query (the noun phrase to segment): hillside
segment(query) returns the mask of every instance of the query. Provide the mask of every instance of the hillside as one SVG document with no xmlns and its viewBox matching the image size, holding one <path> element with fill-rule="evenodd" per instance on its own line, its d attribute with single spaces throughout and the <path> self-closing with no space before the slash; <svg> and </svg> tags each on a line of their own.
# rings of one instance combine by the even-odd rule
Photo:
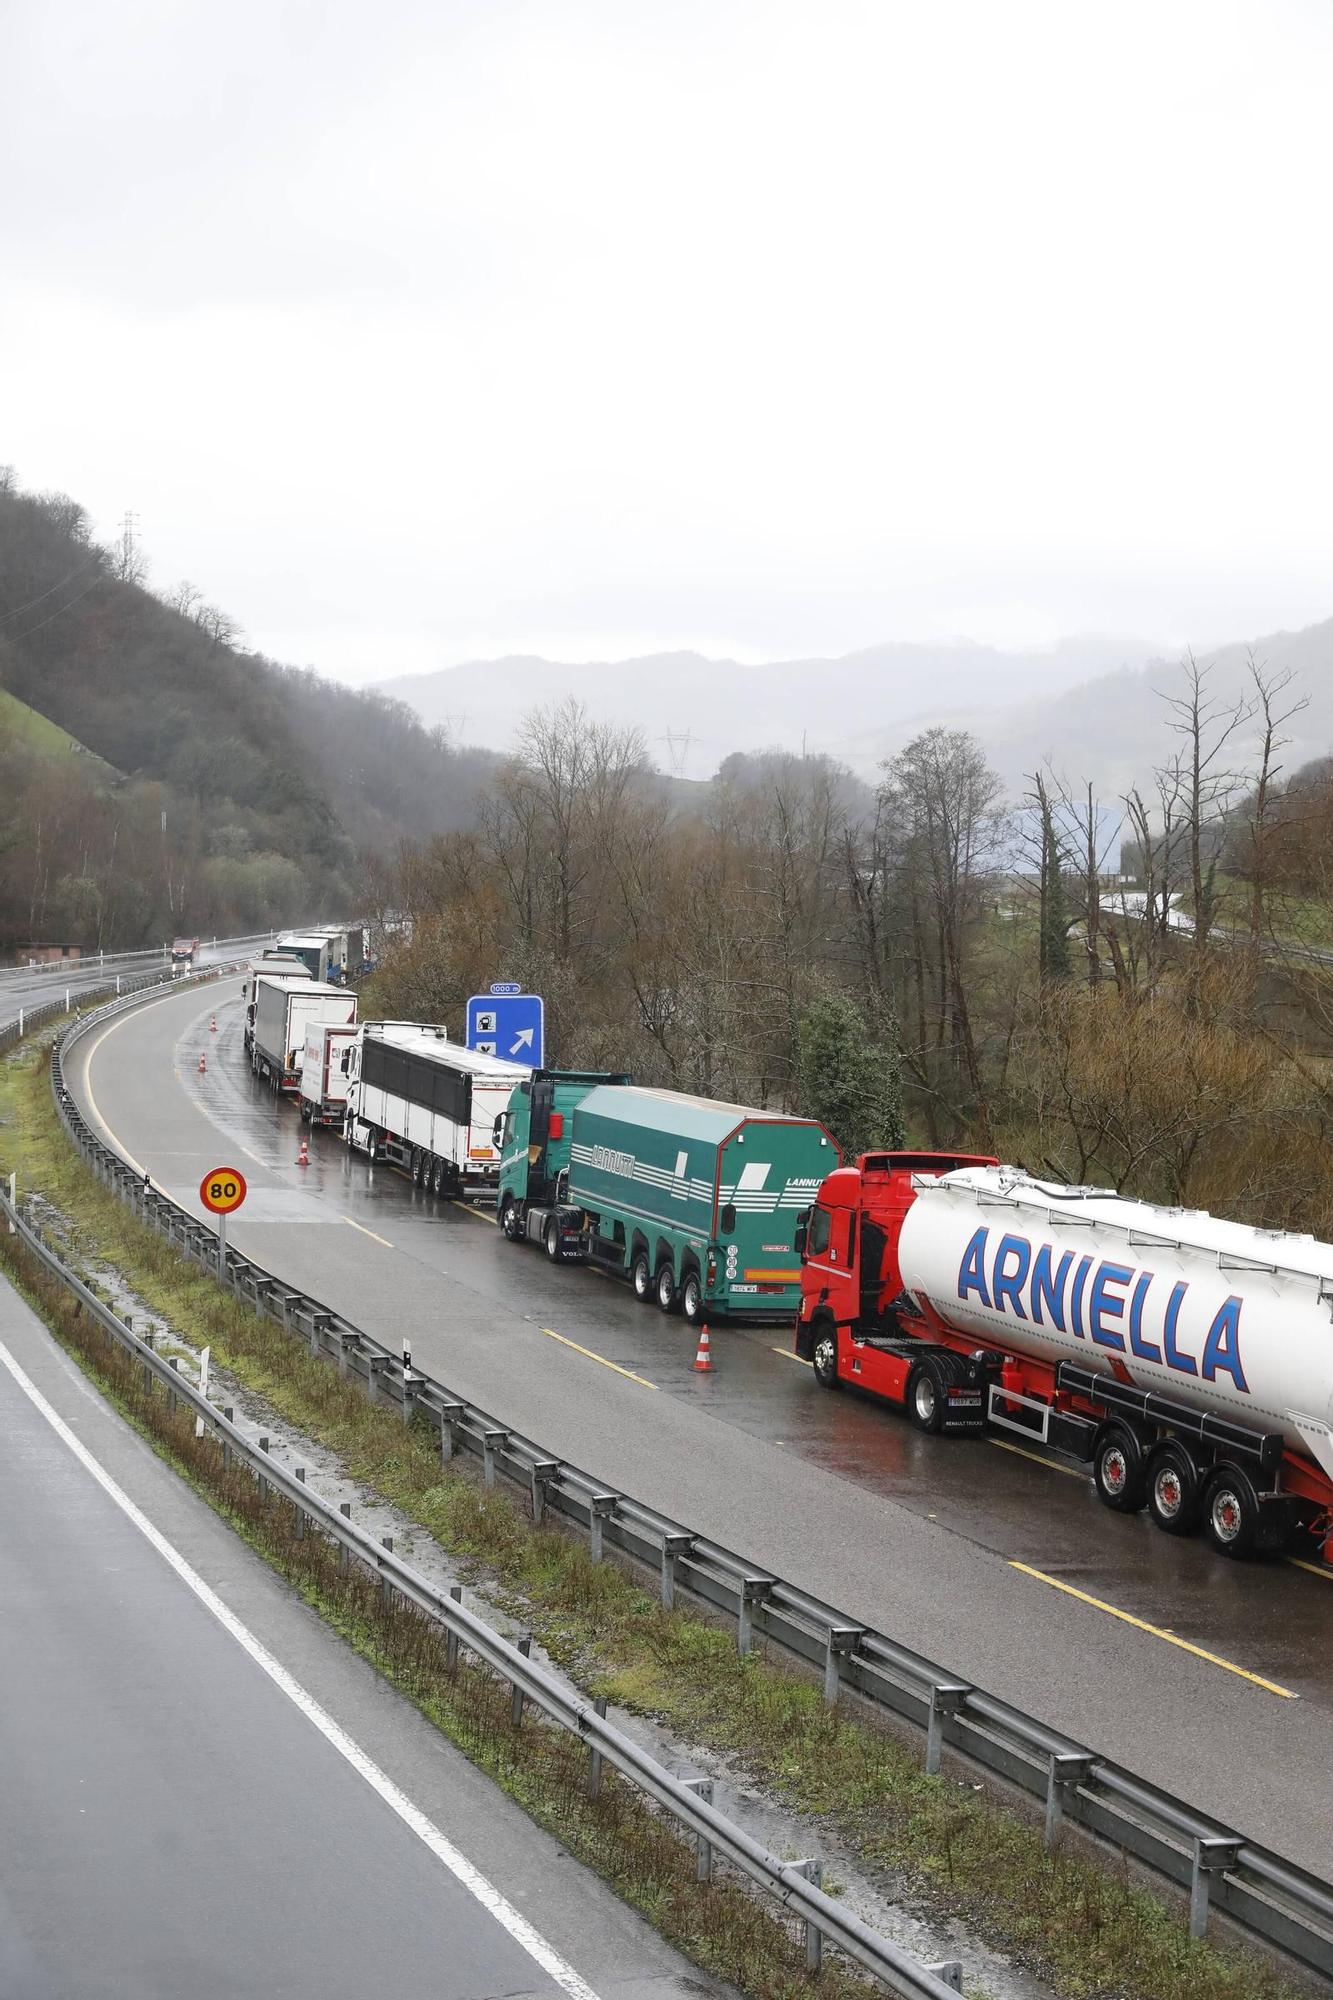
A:
<svg viewBox="0 0 1333 2000">
<path fill-rule="evenodd" d="M 379 694 L 354 692 L 227 644 L 222 614 L 185 615 L 133 580 L 124 552 L 99 549 L 77 502 L 0 490 L 0 728 L 0 948 L 54 932 L 100 946 L 153 941 L 174 927 L 241 928 L 293 920 L 356 901 L 361 857 L 462 823 L 491 760 L 482 752 L 459 755 L 404 707 Z"/>
<path fill-rule="evenodd" d="M 1171 749 L 1163 691 L 1172 685 L 1178 665 L 1133 642 L 1074 640 L 1045 653 L 1017 653 L 970 645 L 885 645 L 847 656 L 753 666 L 686 652 L 611 663 L 564 666 L 528 656 L 481 662 L 385 682 L 382 691 L 411 704 L 429 722 L 447 722 L 470 741 L 508 748 L 524 711 L 535 703 L 572 694 L 603 720 L 639 727 L 658 766 L 697 778 L 710 774 L 729 753 L 770 747 L 830 754 L 869 781 L 912 735 L 936 723 L 970 728 L 983 740 L 990 761 L 1013 790 L 1046 758 L 1075 779 L 1090 779 L 1108 796 L 1147 778 L 1152 765 Z M 1333 744 L 1333 624 L 1332 620 L 1295 633 L 1278 633 L 1204 653 L 1218 698 L 1237 699 L 1247 690 L 1250 654 L 1271 673 L 1290 668 L 1309 704 L 1291 723 L 1287 769 L 1326 753 Z"/>
</svg>

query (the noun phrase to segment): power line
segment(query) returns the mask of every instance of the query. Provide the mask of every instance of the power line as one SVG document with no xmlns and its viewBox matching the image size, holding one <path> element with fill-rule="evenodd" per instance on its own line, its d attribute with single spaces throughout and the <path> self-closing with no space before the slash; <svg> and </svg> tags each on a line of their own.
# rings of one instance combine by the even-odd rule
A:
<svg viewBox="0 0 1333 2000">
<path fill-rule="evenodd" d="M 103 552 L 95 548 L 84 562 L 79 565 L 66 576 L 31 600 L 0 615 L 0 625 L 7 623 L 40 604 L 47 598 L 71 582 L 92 564 L 101 560 Z"/>
</svg>

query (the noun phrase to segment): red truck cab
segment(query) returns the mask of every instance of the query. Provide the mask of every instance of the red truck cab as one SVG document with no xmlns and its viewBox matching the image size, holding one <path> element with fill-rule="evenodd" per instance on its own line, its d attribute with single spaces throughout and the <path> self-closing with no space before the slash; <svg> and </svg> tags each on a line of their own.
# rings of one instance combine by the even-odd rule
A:
<svg viewBox="0 0 1333 2000">
<path fill-rule="evenodd" d="M 827 1175 L 797 1241 L 801 1256 L 801 1297 L 795 1333 L 795 1353 L 810 1363 L 824 1388 L 850 1383 L 907 1408 L 921 1429 L 979 1429 L 984 1419 L 987 1384 L 998 1364 L 990 1358 L 955 1352 L 939 1342 L 939 1323 L 927 1324 L 917 1303 L 905 1297 L 897 1253 L 901 1221 L 915 1198 L 915 1179 L 998 1162 L 989 1156 L 909 1152 L 873 1152 Z"/>
</svg>

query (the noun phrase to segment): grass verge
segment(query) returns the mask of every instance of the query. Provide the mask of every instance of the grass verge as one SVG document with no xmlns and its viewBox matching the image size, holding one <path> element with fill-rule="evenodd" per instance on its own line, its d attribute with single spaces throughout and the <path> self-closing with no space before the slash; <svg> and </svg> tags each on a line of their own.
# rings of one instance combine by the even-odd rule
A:
<svg viewBox="0 0 1333 2000">
<path fill-rule="evenodd" d="M 197 1343 L 210 1342 L 215 1364 L 268 1400 L 289 1422 L 337 1452 L 352 1475 L 400 1508 L 515 1602 L 540 1643 L 589 1692 L 656 1717 L 678 1737 L 735 1758 L 774 1798 L 823 1822 L 861 1861 L 937 1914 L 952 1914 L 992 1945 L 1013 1955 L 1065 1995 L 1124 2000 L 1289 2000 L 1301 1989 L 1246 1949 L 1190 1941 L 1177 1917 L 1120 1869 L 1069 1845 L 1047 1854 L 1037 1829 L 986 1795 L 950 1779 L 924 1777 L 914 1754 L 885 1729 L 826 1707 L 816 1686 L 771 1658 L 738 1656 L 732 1637 L 684 1608 L 668 1613 L 614 1563 L 593 1564 L 584 1547 L 558 1530 L 535 1529 L 509 1497 L 482 1489 L 466 1471 L 442 1468 L 435 1439 L 424 1425 L 409 1429 L 277 1327 L 234 1300 L 136 1220 L 91 1176 L 65 1140 L 50 1100 L 44 1057 L 27 1049 L 0 1069 L 0 1149 L 26 1186 L 42 1189 L 77 1225 L 89 1251 L 112 1262 L 150 1305 Z M 729 1971 L 724 1975 L 759 1995 L 784 1991 Z"/>
</svg>

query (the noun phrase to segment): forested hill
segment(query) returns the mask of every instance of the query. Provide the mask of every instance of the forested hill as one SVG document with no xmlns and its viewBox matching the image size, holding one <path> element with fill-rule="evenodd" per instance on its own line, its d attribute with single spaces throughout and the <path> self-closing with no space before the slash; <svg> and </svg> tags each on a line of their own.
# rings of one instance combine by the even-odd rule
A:
<svg viewBox="0 0 1333 2000">
<path fill-rule="evenodd" d="M 0 707 L 0 956 L 22 941 L 56 937 L 104 947 L 156 942 L 174 928 L 203 931 L 282 923 L 356 905 L 360 859 L 398 841 L 462 823 L 495 758 L 483 751 L 456 752 L 398 701 L 333 685 L 311 672 L 290 670 L 232 644 L 232 622 L 185 588 L 166 601 L 144 585 L 142 558 L 132 544 L 98 547 L 83 509 L 64 495 L 28 495 L 0 483 L 0 687 L 17 700 Z M 19 703 L 69 733 L 91 756 L 53 752 L 56 733 L 22 725 Z"/>
</svg>

